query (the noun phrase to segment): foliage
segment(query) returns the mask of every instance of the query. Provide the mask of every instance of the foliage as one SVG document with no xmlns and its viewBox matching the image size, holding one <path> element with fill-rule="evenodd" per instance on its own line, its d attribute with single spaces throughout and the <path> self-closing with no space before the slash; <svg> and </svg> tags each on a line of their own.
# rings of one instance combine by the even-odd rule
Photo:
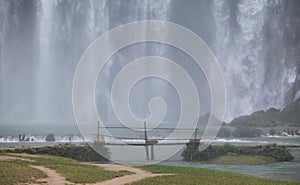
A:
<svg viewBox="0 0 300 185">
<path fill-rule="evenodd" d="M 206 150 L 202 151 L 200 151 L 196 148 L 187 147 L 182 153 L 184 160 L 191 161 L 203 161 L 211 159 L 218 157 L 223 156 L 229 153 L 232 153 L 240 155 L 259 156 L 264 156 L 273 158 L 276 161 L 290 161 L 294 159 L 294 158 L 287 148 L 283 146 L 278 146 L 275 144 L 271 145 L 251 146 L 236 146 L 228 144 L 224 144 L 226 145 L 218 146 L 214 146 L 210 145 Z"/>
<path fill-rule="evenodd" d="M 41 157 L 34 157 L 30 159 L 37 161 L 35 164 L 36 165 L 44 166 L 48 168 L 53 169 L 59 173 L 63 174 L 66 178 L 69 181 L 75 183 L 93 183 L 102 181 L 129 174 L 133 174 L 131 172 L 125 171 L 120 171 L 116 172 L 103 170 L 103 169 L 95 165 L 81 164 L 71 159 L 61 157 L 51 156 L 45 156 Z"/>
<path fill-rule="evenodd" d="M 9 152 L 19 153 L 40 154 L 47 154 L 57 156 L 66 157 L 81 161 L 107 161 L 107 159 L 96 152 L 88 145 L 86 144 L 82 145 L 62 144 L 64 145 L 48 146 L 33 148 L 28 147 L 18 148 L 8 149 Z M 109 154 L 108 149 L 103 146 L 102 147 L 104 151 L 106 151 L 107 155 L 106 158 Z"/>
</svg>

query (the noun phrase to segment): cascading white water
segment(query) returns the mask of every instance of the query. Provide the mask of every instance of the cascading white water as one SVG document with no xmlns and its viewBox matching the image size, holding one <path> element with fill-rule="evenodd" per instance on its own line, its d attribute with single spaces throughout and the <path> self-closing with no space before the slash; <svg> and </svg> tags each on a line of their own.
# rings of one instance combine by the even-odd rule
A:
<svg viewBox="0 0 300 185">
<path fill-rule="evenodd" d="M 2 58 L 3 52 L 4 42 L 5 32 L 5 28 L 7 21 L 7 10 L 8 4 L 5 2 L 1 1 L 0 4 L 0 23 L 1 21 L 0 28 L 0 46 L 0 61 L 1 61 L 3 57 Z M 4 68 L 3 63 L 0 62 L 0 79 L 5 78 L 5 66 Z M 0 91 L 0 96 L 1 94 L 1 89 Z"/>
<path fill-rule="evenodd" d="M 49 76 L 49 68 L 51 67 L 51 63 L 54 59 L 54 55 L 52 54 L 53 50 L 53 41 L 54 41 L 53 37 L 48 36 L 53 34 L 55 30 L 55 22 L 54 18 L 55 14 L 54 13 L 55 9 L 56 1 L 52 1 L 42 0 L 39 5 L 40 11 L 39 9 L 38 16 L 39 22 L 38 26 L 39 34 L 39 51 L 36 51 L 38 56 L 38 65 L 36 73 L 37 81 L 37 94 L 35 103 L 38 110 L 43 110 L 42 113 L 50 109 L 51 105 L 48 100 L 51 96 L 51 91 L 48 90 L 49 84 L 54 83 Z M 42 122 L 41 116 L 37 116 L 35 119 Z"/>
<path fill-rule="evenodd" d="M 284 36 L 285 23 L 281 21 L 285 12 L 280 9 L 283 5 L 284 1 L 277 1 L 271 2 L 266 0 L 256 1 L 241 0 L 236 6 L 236 10 L 229 9 L 230 3 L 223 1 L 214 1 L 214 17 L 217 27 L 214 47 L 216 48 L 215 52 L 222 66 L 225 76 L 228 97 L 227 112 L 226 116 L 227 120 L 236 116 L 244 114 L 250 114 L 255 111 L 265 109 L 272 107 L 280 108 L 285 105 L 287 95 L 296 81 L 297 69 L 297 65 L 287 65 L 286 52 L 287 48 L 284 45 L 285 34 Z M 233 11 L 237 15 L 233 18 Z M 275 41 L 270 39 L 274 36 Z M 274 14 L 274 10 L 278 11 Z"/>
<path fill-rule="evenodd" d="M 0 123 L 23 122 L 70 122 L 74 122 L 72 110 L 71 93 L 72 81 L 76 67 L 83 53 L 92 41 L 110 29 L 128 22 L 151 19 L 172 21 L 187 27 L 199 35 L 213 50 L 221 65 L 226 80 L 228 103 L 226 117 L 226 122 L 239 115 L 248 114 L 254 111 L 271 107 L 280 108 L 296 99 L 300 96 L 300 70 L 299 21 L 300 16 L 296 8 L 299 4 L 298 0 L 282 1 L 271 1 L 265 0 L 249 1 L 245 0 L 235 1 L 216 0 L 212 1 L 201 1 L 193 0 L 188 3 L 182 1 L 148 0 L 117 1 L 101 0 L 80 1 L 76 0 L 44 0 L 38 1 L 16 0 L 0 0 Z M 134 54 L 141 56 L 149 54 L 163 55 L 174 50 L 159 45 L 140 45 L 135 54 L 132 48 L 130 56 L 123 52 L 116 54 L 121 63 L 108 63 L 102 75 L 106 78 L 110 78 L 127 59 L 131 59 Z M 143 92 L 148 96 L 148 90 L 155 87 L 157 92 L 163 91 L 164 96 L 170 94 L 169 90 L 162 90 L 165 83 L 153 80 L 151 86 Z M 109 81 L 102 84 L 96 91 L 109 99 L 110 91 L 106 90 L 109 86 Z M 106 102 L 99 101 L 99 107 L 105 109 L 111 106 Z"/>
</svg>

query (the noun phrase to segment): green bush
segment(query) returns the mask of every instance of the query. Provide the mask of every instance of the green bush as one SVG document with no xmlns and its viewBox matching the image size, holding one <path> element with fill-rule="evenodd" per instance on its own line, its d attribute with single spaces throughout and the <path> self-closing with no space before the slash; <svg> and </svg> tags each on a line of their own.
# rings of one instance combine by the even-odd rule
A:
<svg viewBox="0 0 300 185">
<path fill-rule="evenodd" d="M 107 156 L 103 157 L 93 150 L 93 148 L 86 144 L 82 145 L 62 144 L 64 145 L 49 146 L 34 148 L 27 147 L 21 148 L 17 148 L 9 149 L 9 152 L 19 153 L 40 154 L 45 154 L 57 156 L 66 157 L 74 159 L 80 161 L 107 161 L 107 159 L 105 159 L 109 156 L 109 152 L 108 149 L 103 146 L 102 145 L 102 149 L 107 153 Z"/>
<path fill-rule="evenodd" d="M 182 153 L 183 158 L 184 156 L 184 160 L 191 161 L 204 161 L 225 155 L 229 153 L 232 153 L 242 155 L 256 155 L 270 157 L 276 160 L 277 161 L 290 161 L 294 159 L 294 158 L 290 152 L 286 147 L 282 146 L 278 146 L 275 144 L 271 145 L 251 146 L 236 146 L 225 143 L 227 144 L 220 146 L 214 146 L 210 145 L 206 150 L 200 152 L 197 148 L 187 147 Z"/>
</svg>

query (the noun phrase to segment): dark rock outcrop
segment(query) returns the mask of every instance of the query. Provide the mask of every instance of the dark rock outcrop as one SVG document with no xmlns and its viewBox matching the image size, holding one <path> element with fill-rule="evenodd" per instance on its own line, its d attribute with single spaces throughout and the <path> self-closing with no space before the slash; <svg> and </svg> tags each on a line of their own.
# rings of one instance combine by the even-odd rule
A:
<svg viewBox="0 0 300 185">
<path fill-rule="evenodd" d="M 271 108 L 266 111 L 259 111 L 255 112 L 250 115 L 242 116 L 236 118 L 231 121 L 230 124 L 234 126 L 253 126 L 268 127 L 272 127 L 283 124 L 292 124 L 296 126 L 300 126 L 300 97 L 298 100 L 287 106 L 283 109 L 281 110 L 273 108 Z"/>
</svg>

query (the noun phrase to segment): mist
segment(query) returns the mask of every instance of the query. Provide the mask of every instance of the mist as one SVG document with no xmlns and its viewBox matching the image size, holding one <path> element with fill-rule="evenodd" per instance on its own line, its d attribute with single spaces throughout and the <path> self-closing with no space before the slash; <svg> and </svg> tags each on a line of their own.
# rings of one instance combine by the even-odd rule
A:
<svg viewBox="0 0 300 185">
<path fill-rule="evenodd" d="M 178 0 L 133 0 L 129 1 L 117 0 L 112 1 L 106 0 L 101 1 L 59 0 L 0 0 L 0 125 L 51 125 L 55 127 L 62 125 L 76 126 L 72 106 L 72 84 L 76 68 L 84 52 L 93 41 L 112 28 L 134 21 L 149 20 L 166 20 L 186 27 L 191 30 L 204 40 L 215 54 L 224 74 L 227 96 L 227 106 L 225 118 L 227 122 L 240 115 L 246 115 L 258 110 L 265 110 L 271 107 L 281 108 L 300 98 L 300 2 L 296 0 L 282 1 L 252 1 L 242 0 L 232 1 L 214 0 L 193 0 L 188 3 Z M 140 43 L 123 49 L 112 57 L 98 77 L 96 88 L 96 99 L 98 111 L 104 122 L 113 123 L 118 122 L 111 107 L 110 96 L 112 82 L 117 74 L 125 65 L 138 58 L 155 55 L 172 59 L 190 74 L 196 85 L 199 94 L 201 105 L 201 115 L 210 112 L 211 100 L 209 86 L 203 72 L 199 69 L 191 58 L 178 49 L 167 45 L 156 43 Z M 140 118 L 149 116 L 148 103 L 152 97 L 160 96 L 166 101 L 168 108 L 165 122 L 175 122 L 180 112 L 180 101 L 177 93 L 173 87 L 165 81 L 153 78 L 141 81 L 133 90 L 130 96 L 132 110 Z"/>
</svg>

